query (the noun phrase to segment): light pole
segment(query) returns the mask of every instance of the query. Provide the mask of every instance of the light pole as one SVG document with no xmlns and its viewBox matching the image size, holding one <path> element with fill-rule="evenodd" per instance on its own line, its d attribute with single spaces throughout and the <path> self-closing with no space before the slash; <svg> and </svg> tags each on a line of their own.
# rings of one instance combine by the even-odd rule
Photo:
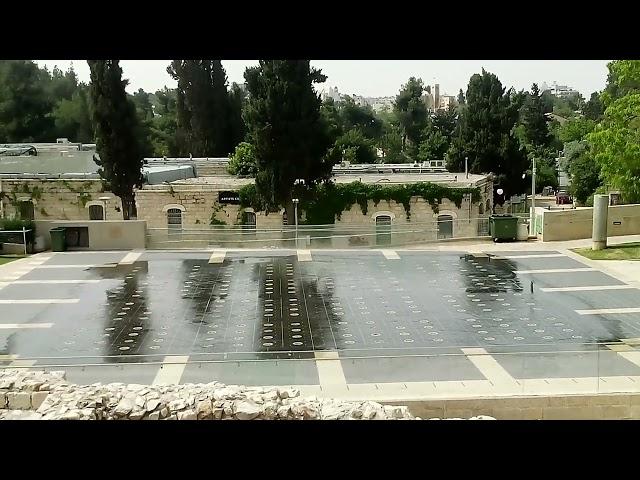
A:
<svg viewBox="0 0 640 480">
<path fill-rule="evenodd" d="M 299 201 L 299 199 L 297 198 L 293 198 L 292 201 L 294 205 L 294 209 L 295 227 L 295 239 L 296 249 L 298 245 L 298 220 L 297 209 Z"/>
<path fill-rule="evenodd" d="M 468 179 L 468 157 L 465 157 L 465 178 Z"/>
</svg>

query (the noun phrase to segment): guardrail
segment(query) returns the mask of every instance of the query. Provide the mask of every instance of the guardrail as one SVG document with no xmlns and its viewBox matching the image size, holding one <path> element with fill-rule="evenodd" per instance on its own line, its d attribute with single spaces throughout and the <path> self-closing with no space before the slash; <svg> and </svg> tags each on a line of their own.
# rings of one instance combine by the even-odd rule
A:
<svg viewBox="0 0 640 480">
<path fill-rule="evenodd" d="M 408 223 L 400 225 L 374 225 L 346 224 L 312 225 L 287 226 L 267 228 L 257 228 L 247 225 L 214 226 L 201 228 L 172 229 L 166 228 L 147 228 L 147 248 L 154 249 L 181 248 L 205 248 L 212 247 L 235 248 L 375 248 L 390 246 L 400 246 L 449 240 L 485 237 L 489 234 L 488 216 L 469 220 L 455 220 L 420 223 Z"/>
<path fill-rule="evenodd" d="M 5 234 L 22 235 L 22 240 L 23 240 L 22 244 L 24 245 L 24 254 L 27 255 L 27 241 L 26 239 L 27 233 L 32 231 L 32 229 L 26 229 L 24 226 L 22 230 L 0 230 L 0 243 L 18 243 L 16 242 L 3 242 L 2 237 Z"/>
</svg>

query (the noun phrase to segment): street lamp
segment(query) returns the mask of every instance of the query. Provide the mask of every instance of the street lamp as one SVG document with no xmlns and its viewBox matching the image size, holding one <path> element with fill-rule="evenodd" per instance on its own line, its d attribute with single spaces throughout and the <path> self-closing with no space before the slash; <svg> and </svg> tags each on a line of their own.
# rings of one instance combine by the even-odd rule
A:
<svg viewBox="0 0 640 480">
<path fill-rule="evenodd" d="M 295 239 L 296 249 L 298 245 L 298 221 L 297 206 L 298 208 L 299 199 L 297 198 L 293 198 L 292 201 L 294 205 L 295 228 Z"/>
</svg>

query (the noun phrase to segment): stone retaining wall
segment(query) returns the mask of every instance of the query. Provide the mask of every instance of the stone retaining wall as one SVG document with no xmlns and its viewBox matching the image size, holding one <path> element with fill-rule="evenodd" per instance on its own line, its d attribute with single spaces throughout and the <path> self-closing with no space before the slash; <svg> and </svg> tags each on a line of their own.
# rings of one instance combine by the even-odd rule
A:
<svg viewBox="0 0 640 480">
<path fill-rule="evenodd" d="M 113 419 L 126 420 L 244 420 L 369 419 L 420 419 L 411 414 L 406 406 L 382 405 L 376 402 L 348 402 L 300 396 L 299 391 L 293 388 L 228 386 L 220 383 L 147 386 L 143 385 L 117 383 L 107 384 L 77 385 L 66 382 L 64 371 L 35 371 L 15 369 L 0 370 L 0 419 L 103 420 Z"/>
</svg>

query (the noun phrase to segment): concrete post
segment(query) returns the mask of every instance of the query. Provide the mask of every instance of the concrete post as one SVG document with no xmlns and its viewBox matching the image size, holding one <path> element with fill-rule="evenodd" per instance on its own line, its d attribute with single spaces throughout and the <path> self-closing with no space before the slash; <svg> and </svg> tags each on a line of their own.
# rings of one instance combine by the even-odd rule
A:
<svg viewBox="0 0 640 480">
<path fill-rule="evenodd" d="M 593 217 L 592 243 L 592 250 L 601 250 L 607 248 L 607 235 L 608 215 L 609 195 L 595 195 L 594 198 Z"/>
</svg>

